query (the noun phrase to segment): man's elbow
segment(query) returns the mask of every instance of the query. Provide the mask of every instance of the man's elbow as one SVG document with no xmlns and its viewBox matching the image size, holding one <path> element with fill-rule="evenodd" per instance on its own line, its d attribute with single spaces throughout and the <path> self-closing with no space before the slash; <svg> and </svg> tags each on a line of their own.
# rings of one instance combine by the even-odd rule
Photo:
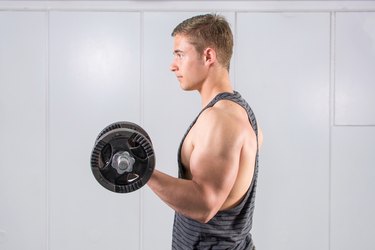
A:
<svg viewBox="0 0 375 250">
<path fill-rule="evenodd" d="M 201 198 L 198 206 L 193 209 L 194 211 L 191 218 L 201 223 L 207 224 L 217 213 L 222 206 L 223 200 L 218 194 L 214 192 L 209 192 L 206 188 L 205 192 L 201 191 Z"/>
<path fill-rule="evenodd" d="M 206 224 L 207 223 L 216 215 L 219 209 L 217 204 L 215 203 L 211 203 L 210 205 L 209 201 L 200 211 L 196 211 L 198 212 L 195 217 L 197 217 L 192 219 L 199 221 L 198 222 Z"/>
<path fill-rule="evenodd" d="M 200 214 L 195 217 L 197 218 L 191 218 L 201 223 L 205 224 L 209 222 L 215 215 L 217 213 L 210 212 L 212 213 L 208 212 L 202 213 L 204 212 L 200 213 Z"/>
</svg>

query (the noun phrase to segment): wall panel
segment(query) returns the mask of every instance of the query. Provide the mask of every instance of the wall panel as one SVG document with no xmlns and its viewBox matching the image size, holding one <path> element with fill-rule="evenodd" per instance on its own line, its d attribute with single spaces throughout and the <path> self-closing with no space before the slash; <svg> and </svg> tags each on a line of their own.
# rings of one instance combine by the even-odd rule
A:
<svg viewBox="0 0 375 250">
<path fill-rule="evenodd" d="M 115 121 L 126 120 L 140 123 L 140 13 L 114 12 L 56 12 L 50 14 L 49 38 L 50 44 L 50 155 L 49 165 L 50 169 L 50 234 L 52 250 L 65 249 L 137 249 L 139 245 L 140 196 L 137 192 L 125 195 L 110 192 L 98 184 L 90 170 L 90 155 L 96 136 L 106 126 Z"/>
<path fill-rule="evenodd" d="M 374 69 L 375 61 L 375 12 L 352 13 L 336 13 L 335 61 L 335 124 L 340 125 L 375 125 L 375 73 Z"/>
<path fill-rule="evenodd" d="M 375 219 L 374 215 L 375 207 L 375 198 L 374 194 L 375 186 L 374 182 L 375 176 L 375 171 L 374 167 L 375 159 L 374 153 L 375 143 L 375 127 L 335 127 L 332 132 L 332 201 L 331 234 L 331 250 L 346 250 L 355 249 L 368 250 L 373 249 L 373 238 L 375 230 Z"/>
<path fill-rule="evenodd" d="M 46 14 L 42 12 L 0 12 L 0 151 L 0 249 L 13 250 L 24 249 L 37 250 L 44 249 L 46 245 L 46 166 L 45 162 L 46 156 L 46 122 L 45 118 L 46 108 L 46 32 L 45 28 L 47 21 Z"/>
<path fill-rule="evenodd" d="M 264 144 L 260 152 L 260 162 L 257 203 L 255 211 L 254 234 L 255 244 L 261 249 L 302 249 L 307 250 L 328 249 L 328 233 L 329 153 L 329 76 L 330 21 L 329 14 L 321 13 L 239 13 L 237 19 L 236 86 L 253 108 L 264 133 Z"/>
</svg>

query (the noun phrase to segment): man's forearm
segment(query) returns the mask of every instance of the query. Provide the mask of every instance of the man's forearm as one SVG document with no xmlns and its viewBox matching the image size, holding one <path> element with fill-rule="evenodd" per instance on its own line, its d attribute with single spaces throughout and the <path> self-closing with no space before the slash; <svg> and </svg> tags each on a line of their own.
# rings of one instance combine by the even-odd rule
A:
<svg viewBox="0 0 375 250">
<path fill-rule="evenodd" d="M 193 219 L 203 222 L 207 222 L 210 217 L 212 217 L 212 212 L 207 203 L 207 197 L 204 196 L 204 192 L 200 188 L 198 184 L 191 180 L 187 180 L 175 178 L 159 171 L 156 169 L 147 184 L 155 193 L 158 196 L 175 211 Z"/>
</svg>

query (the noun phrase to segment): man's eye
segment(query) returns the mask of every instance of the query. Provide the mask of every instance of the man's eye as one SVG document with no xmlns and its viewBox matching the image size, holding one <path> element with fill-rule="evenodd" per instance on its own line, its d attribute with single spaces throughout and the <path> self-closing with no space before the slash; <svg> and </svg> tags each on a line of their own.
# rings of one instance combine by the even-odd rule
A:
<svg viewBox="0 0 375 250">
<path fill-rule="evenodd" d="M 175 53 L 175 57 L 179 59 L 183 58 L 183 54 L 181 53 Z"/>
</svg>

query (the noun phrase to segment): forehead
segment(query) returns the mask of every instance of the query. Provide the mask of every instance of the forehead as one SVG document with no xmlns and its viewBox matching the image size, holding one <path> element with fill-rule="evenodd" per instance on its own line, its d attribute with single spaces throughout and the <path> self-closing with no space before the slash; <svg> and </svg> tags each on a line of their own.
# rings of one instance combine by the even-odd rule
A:
<svg viewBox="0 0 375 250">
<path fill-rule="evenodd" d="M 194 47 L 189 41 L 187 36 L 179 35 L 175 35 L 174 38 L 174 52 L 180 51 L 182 52 L 186 52 L 192 49 L 194 49 Z"/>
</svg>

